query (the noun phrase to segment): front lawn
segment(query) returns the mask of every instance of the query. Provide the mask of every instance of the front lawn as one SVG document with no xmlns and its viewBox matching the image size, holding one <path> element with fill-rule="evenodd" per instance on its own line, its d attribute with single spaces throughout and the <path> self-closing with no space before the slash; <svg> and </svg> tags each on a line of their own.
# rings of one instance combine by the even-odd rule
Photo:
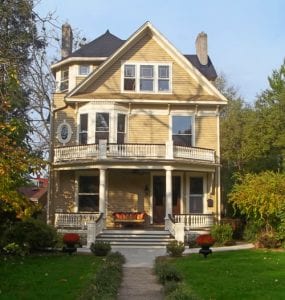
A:
<svg viewBox="0 0 285 300">
<path fill-rule="evenodd" d="M 80 293 L 90 282 L 98 267 L 103 260 L 93 255 L 60 255 L 33 256 L 22 258 L 9 258 L 5 261 L 3 257 L 0 257 L 0 299 L 19 299 L 23 300 L 27 299 L 31 300 L 36 299 L 67 299 L 69 300 L 76 299 Z"/>
<path fill-rule="evenodd" d="M 213 255 L 209 255 L 207 259 L 197 254 L 175 259 L 170 261 L 182 272 L 187 287 L 192 289 L 197 296 L 202 299 L 284 299 L 285 291 L 285 252 L 278 252 L 262 250 L 241 250 L 243 251 L 221 252 L 213 253 Z"/>
</svg>

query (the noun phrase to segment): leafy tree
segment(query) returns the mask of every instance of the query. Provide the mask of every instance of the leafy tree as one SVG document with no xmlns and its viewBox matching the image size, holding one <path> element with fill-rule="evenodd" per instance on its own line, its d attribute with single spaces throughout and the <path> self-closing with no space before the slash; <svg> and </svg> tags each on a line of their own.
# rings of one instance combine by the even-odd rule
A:
<svg viewBox="0 0 285 300">
<path fill-rule="evenodd" d="M 238 210 L 249 219 L 256 221 L 262 221 L 268 230 L 274 227 L 278 224 L 278 217 L 280 213 L 285 206 L 285 174 L 279 173 L 275 173 L 272 171 L 266 171 L 258 174 L 251 174 L 249 173 L 243 176 L 239 176 L 229 196 L 229 201 L 233 204 L 234 208 Z"/>
</svg>

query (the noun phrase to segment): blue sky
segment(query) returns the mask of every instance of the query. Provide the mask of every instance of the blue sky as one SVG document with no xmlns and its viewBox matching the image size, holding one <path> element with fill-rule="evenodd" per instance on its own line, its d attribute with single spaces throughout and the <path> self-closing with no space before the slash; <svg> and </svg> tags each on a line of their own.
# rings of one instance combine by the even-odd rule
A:
<svg viewBox="0 0 285 300">
<path fill-rule="evenodd" d="M 284 16 L 285 6 L 285 0 L 152 0 L 83 0 L 79 1 L 71 0 L 42 0 L 37 8 L 41 15 L 45 15 L 48 11 L 54 11 L 60 23 L 68 22 L 90 41 L 102 34 L 107 30 L 125 40 L 145 22 L 149 21 L 175 46 L 184 54 L 195 54 L 195 40 L 198 33 L 204 30 L 208 35 L 208 42 L 209 54 L 217 71 L 225 73 L 230 83 L 236 86 L 247 102 L 253 102 L 257 94 L 268 87 L 267 78 L 271 74 L 273 69 L 279 68 L 285 57 L 285 20 Z"/>
</svg>

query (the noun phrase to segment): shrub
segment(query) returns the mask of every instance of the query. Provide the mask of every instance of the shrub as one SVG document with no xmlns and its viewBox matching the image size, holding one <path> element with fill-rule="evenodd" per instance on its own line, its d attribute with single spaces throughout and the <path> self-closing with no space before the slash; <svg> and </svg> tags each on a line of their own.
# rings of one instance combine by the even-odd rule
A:
<svg viewBox="0 0 285 300">
<path fill-rule="evenodd" d="M 232 235 L 233 237 L 233 231 L 232 227 L 228 224 L 217 224 L 212 227 L 210 232 L 212 237 L 215 239 L 215 244 L 220 245 L 229 245 L 233 244 L 233 240 Z"/>
<path fill-rule="evenodd" d="M 175 240 L 173 240 L 168 243 L 166 247 L 167 253 L 174 257 L 180 257 L 184 251 L 185 250 L 185 246 L 183 242 L 179 242 Z"/>
<path fill-rule="evenodd" d="M 243 239 L 246 241 L 253 242 L 257 240 L 259 235 L 263 228 L 263 226 L 260 222 L 256 221 L 248 221 L 245 227 L 243 235 Z"/>
<path fill-rule="evenodd" d="M 165 299 L 168 300 L 197 300 L 199 299 L 191 290 L 187 289 L 185 285 L 181 284 L 179 284 L 178 287 L 169 294 L 167 295 Z"/>
<path fill-rule="evenodd" d="M 180 282 L 182 279 L 182 274 L 177 270 L 175 266 L 166 262 L 157 262 L 155 266 L 155 272 L 157 275 L 161 283 L 164 284 L 169 281 Z"/>
<path fill-rule="evenodd" d="M 4 253 L 8 255 L 23 256 L 25 256 L 27 253 L 27 249 L 25 247 L 21 247 L 21 246 L 13 242 L 6 245 L 3 249 Z"/>
<path fill-rule="evenodd" d="M 57 237 L 55 229 L 41 221 L 33 219 L 27 219 L 29 220 L 17 222 L 10 227 L 7 231 L 5 235 L 5 239 L 8 245 L 10 243 L 15 243 L 19 245 L 19 246 L 23 248 L 27 247 L 31 251 L 35 251 L 42 250 L 48 247 L 52 247 L 56 244 Z"/>
<path fill-rule="evenodd" d="M 111 250 L 111 246 L 109 242 L 99 241 L 95 241 L 95 243 L 92 243 L 90 247 L 92 253 L 93 253 L 97 256 L 106 256 Z"/>
<path fill-rule="evenodd" d="M 273 233 L 272 234 L 268 233 L 262 233 L 258 238 L 257 242 L 257 246 L 263 248 L 277 248 L 281 246 L 281 244 L 279 240 L 275 237 Z"/>
</svg>

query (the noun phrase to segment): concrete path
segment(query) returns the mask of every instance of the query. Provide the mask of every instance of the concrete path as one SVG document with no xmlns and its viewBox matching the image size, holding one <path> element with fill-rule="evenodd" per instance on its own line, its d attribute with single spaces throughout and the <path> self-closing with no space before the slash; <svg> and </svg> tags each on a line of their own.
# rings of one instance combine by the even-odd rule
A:
<svg viewBox="0 0 285 300">
<path fill-rule="evenodd" d="M 118 294 L 117 300 L 163 300 L 164 298 L 162 289 L 162 285 L 159 284 L 156 277 L 153 273 L 152 269 L 148 267 L 141 268 L 125 267 L 123 271 L 123 280 L 120 288 Z"/>
</svg>

